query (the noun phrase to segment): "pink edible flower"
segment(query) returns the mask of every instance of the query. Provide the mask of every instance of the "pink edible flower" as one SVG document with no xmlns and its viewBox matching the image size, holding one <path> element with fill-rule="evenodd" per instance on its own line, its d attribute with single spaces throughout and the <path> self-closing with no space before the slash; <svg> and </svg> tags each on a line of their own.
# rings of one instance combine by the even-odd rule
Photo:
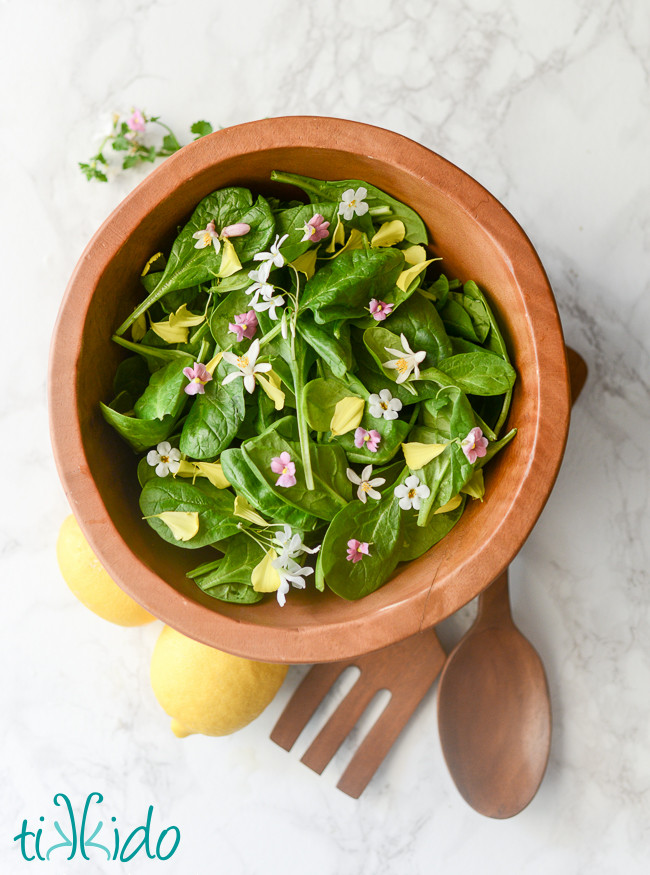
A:
<svg viewBox="0 0 650 875">
<path fill-rule="evenodd" d="M 317 213 L 303 226 L 304 234 L 301 242 L 309 241 L 313 242 L 317 242 L 329 236 L 329 222 L 325 220 L 323 215 Z"/>
<path fill-rule="evenodd" d="M 132 131 L 141 133 L 145 131 L 145 120 L 142 112 L 138 109 L 133 109 L 132 114 L 126 121 L 128 128 Z"/>
<path fill-rule="evenodd" d="M 190 382 L 184 390 L 187 395 L 205 394 L 205 384 L 213 379 L 212 375 L 206 368 L 204 364 L 195 362 L 194 368 L 187 367 L 183 369 L 183 373 Z"/>
<path fill-rule="evenodd" d="M 487 451 L 488 442 L 487 438 L 483 436 L 482 430 L 478 427 L 474 427 L 461 442 L 461 447 L 464 453 L 471 464 L 474 464 L 477 458 L 481 458 L 485 456 Z"/>
<path fill-rule="evenodd" d="M 283 487 L 290 487 L 296 484 L 295 470 L 295 463 L 291 461 L 290 453 L 284 451 L 277 457 L 272 458 L 271 463 L 271 470 L 275 473 L 280 474 L 275 485 Z"/>
<path fill-rule="evenodd" d="M 384 321 L 394 308 L 394 303 L 387 303 L 373 298 L 369 303 L 369 307 L 370 313 L 377 322 Z"/>
<path fill-rule="evenodd" d="M 254 310 L 250 310 L 246 313 L 234 315 L 235 322 L 228 325 L 229 331 L 237 335 L 237 342 L 241 342 L 244 337 L 250 339 L 254 337 L 258 327 L 258 320 Z"/>
<path fill-rule="evenodd" d="M 221 239 L 226 238 L 242 236 L 246 234 L 250 231 L 250 225 L 243 223 L 238 223 L 230 225 L 224 227 L 221 232 Z"/>
<path fill-rule="evenodd" d="M 350 539 L 347 543 L 347 554 L 346 559 L 355 563 L 361 560 L 365 554 L 369 556 L 369 542 L 361 542 L 357 539 Z"/>
<path fill-rule="evenodd" d="M 359 426 L 354 433 L 354 443 L 357 448 L 361 448 L 365 446 L 371 452 L 376 452 L 381 439 L 381 435 L 377 430 L 373 429 L 369 431 Z"/>
</svg>

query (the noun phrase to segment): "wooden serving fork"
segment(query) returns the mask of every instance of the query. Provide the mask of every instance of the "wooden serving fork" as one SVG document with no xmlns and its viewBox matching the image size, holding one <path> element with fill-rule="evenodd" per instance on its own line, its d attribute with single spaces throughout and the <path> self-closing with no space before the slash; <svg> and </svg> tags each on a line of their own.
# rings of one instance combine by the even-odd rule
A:
<svg viewBox="0 0 650 875">
<path fill-rule="evenodd" d="M 288 752 L 336 681 L 348 666 L 357 666 L 361 672 L 356 682 L 300 760 L 320 775 L 357 722 L 376 693 L 385 689 L 391 693 L 391 699 L 353 756 L 337 785 L 338 789 L 355 799 L 360 796 L 411 716 L 437 678 L 445 662 L 445 654 L 434 629 L 428 629 L 386 648 L 343 661 L 313 665 L 294 693 L 272 731 L 270 738 Z"/>
</svg>

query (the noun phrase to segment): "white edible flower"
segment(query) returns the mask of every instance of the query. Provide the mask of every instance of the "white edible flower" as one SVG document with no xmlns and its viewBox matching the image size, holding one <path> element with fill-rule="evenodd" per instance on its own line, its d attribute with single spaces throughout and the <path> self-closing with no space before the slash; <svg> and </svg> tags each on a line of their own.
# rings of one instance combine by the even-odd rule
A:
<svg viewBox="0 0 650 875">
<path fill-rule="evenodd" d="M 238 368 L 238 370 L 229 374 L 223 379 L 222 384 L 225 385 L 239 377 L 243 377 L 244 382 L 244 386 L 248 392 L 252 394 L 255 388 L 255 374 L 269 372 L 272 367 L 270 363 L 255 364 L 257 359 L 260 347 L 259 340 L 255 339 L 251 344 L 247 352 L 241 356 L 237 356 L 228 351 L 223 351 L 223 359 Z"/>
<path fill-rule="evenodd" d="M 387 420 L 393 420 L 398 418 L 398 413 L 402 408 L 402 400 L 393 397 L 389 389 L 383 389 L 377 394 L 371 394 L 368 399 L 370 415 L 376 418 L 383 418 Z"/>
<path fill-rule="evenodd" d="M 268 311 L 270 317 L 274 322 L 278 317 L 276 310 L 276 308 L 284 305 L 285 301 L 283 297 L 279 295 L 268 298 L 265 298 L 252 303 L 253 309 L 257 312 L 261 312 Z"/>
<path fill-rule="evenodd" d="M 385 362 L 383 367 L 387 368 L 396 369 L 398 373 L 396 380 L 398 384 L 404 382 L 413 371 L 416 379 L 420 378 L 419 364 L 423 361 L 426 356 L 426 351 L 413 352 L 403 332 L 400 336 L 403 348 L 403 351 L 397 349 L 385 347 L 385 351 L 399 357 L 395 359 Z"/>
<path fill-rule="evenodd" d="M 364 199 L 367 195 L 367 189 L 361 185 L 357 190 L 351 189 L 346 190 L 342 195 L 338 210 L 339 215 L 343 216 L 344 220 L 348 221 L 352 219 L 354 215 L 361 216 L 368 212 L 369 206 Z"/>
<path fill-rule="evenodd" d="M 156 468 L 155 473 L 160 477 L 166 477 L 171 470 L 171 474 L 176 474 L 179 468 L 181 459 L 181 454 L 178 448 L 172 448 L 169 442 L 165 441 L 158 444 L 156 450 L 150 450 L 147 455 L 147 463 L 151 466 Z"/>
<path fill-rule="evenodd" d="M 285 264 L 284 256 L 280 253 L 279 249 L 288 238 L 289 234 L 284 234 L 281 239 L 277 234 L 275 241 L 270 247 L 270 251 L 257 253 L 254 257 L 254 261 L 261 261 L 262 264 L 258 272 L 265 282 L 268 278 L 272 266 L 281 267 Z"/>
<path fill-rule="evenodd" d="M 302 534 L 299 532 L 294 532 L 290 526 L 285 524 L 281 531 L 276 532 L 274 539 L 274 545 L 279 548 L 278 558 L 277 561 L 281 564 L 289 560 L 294 560 L 303 553 L 314 554 L 319 551 L 320 545 L 314 548 L 310 548 L 305 545 L 302 540 Z"/>
<path fill-rule="evenodd" d="M 381 499 L 381 494 L 372 487 L 384 485 L 386 478 L 378 478 L 370 479 L 372 472 L 372 465 L 368 465 L 363 470 L 360 476 L 355 473 L 352 469 L 348 468 L 346 471 L 347 478 L 354 484 L 358 486 L 357 493 L 358 498 L 365 504 L 368 496 L 376 500 Z"/>
<path fill-rule="evenodd" d="M 419 478 L 414 475 L 410 475 L 404 482 L 396 487 L 393 494 L 399 499 L 399 507 L 404 510 L 412 509 L 419 510 L 421 506 L 421 499 L 426 499 L 430 494 L 430 488 L 424 484 L 421 484 Z"/>
<path fill-rule="evenodd" d="M 246 294 L 255 296 L 251 300 L 251 305 L 255 306 L 260 296 L 268 301 L 273 295 L 275 290 L 273 285 L 267 282 L 269 271 L 263 266 L 256 270 L 249 271 L 248 276 L 254 283 L 246 290 Z"/>
<path fill-rule="evenodd" d="M 198 241 L 197 242 L 194 248 L 201 249 L 205 248 L 211 244 L 213 245 L 216 253 L 220 251 L 221 244 L 220 242 L 219 235 L 214 222 L 209 222 L 205 229 L 198 231 L 191 236 Z"/>
<path fill-rule="evenodd" d="M 302 567 L 297 563 L 291 559 L 285 560 L 284 564 L 280 564 L 280 557 L 272 561 L 272 566 L 277 572 L 280 577 L 281 582 L 277 592 L 277 599 L 280 606 L 284 606 L 287 594 L 291 585 L 300 589 L 304 589 L 306 584 L 305 577 L 313 573 L 313 568 L 309 567 Z"/>
</svg>

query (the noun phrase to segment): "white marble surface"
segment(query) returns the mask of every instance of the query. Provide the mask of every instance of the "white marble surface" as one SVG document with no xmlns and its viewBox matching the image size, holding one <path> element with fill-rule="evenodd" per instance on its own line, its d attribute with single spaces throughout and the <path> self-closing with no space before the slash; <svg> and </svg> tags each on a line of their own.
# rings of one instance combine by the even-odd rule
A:
<svg viewBox="0 0 650 875">
<path fill-rule="evenodd" d="M 154 803 L 156 830 L 173 822 L 182 829 L 182 844 L 165 871 L 238 875 L 458 872 L 592 875 L 647 872 L 650 855 L 650 683 L 648 478 L 650 278 L 650 54 L 650 7 L 645 0 L 467 0 L 463 2 L 258 0 L 194 4 L 171 0 L 39 0 L 29 3 L 0 2 L 0 69 L 3 86 L 0 162 L 3 335 L 0 402 L 3 469 L 0 751 L 0 870 L 23 872 L 14 838 L 24 817 L 52 832 L 54 793 L 67 793 L 78 807 L 91 790 L 105 794 L 107 811 L 128 832 Z M 334 788 L 351 746 L 318 778 L 298 762 L 307 738 L 289 755 L 268 741 L 270 729 L 302 671 L 295 668 L 278 698 L 257 722 L 228 739 L 174 739 L 148 685 L 148 662 L 160 625 L 134 630 L 115 628 L 89 614 L 70 596 L 57 571 L 54 548 L 58 527 L 68 509 L 51 460 L 47 431 L 45 384 L 49 337 L 65 283 L 90 234 L 140 177 L 133 171 L 104 186 L 87 184 L 75 166 L 92 152 L 113 111 L 127 111 L 133 103 L 165 117 L 179 133 L 203 116 L 222 126 L 282 114 L 328 114 L 381 124 L 412 137 L 460 165 L 501 199 L 530 234 L 554 285 L 568 341 L 586 356 L 592 373 L 573 420 L 564 468 L 544 514 L 512 570 L 515 617 L 545 661 L 553 698 L 554 734 L 549 770 L 537 798 L 523 814 L 505 823 L 475 815 L 458 796 L 441 759 L 433 696 L 428 698 L 360 801 L 351 801 Z M 59 872 L 150 872 L 162 866 L 158 861 L 104 862 L 98 852 L 90 859 L 49 865 Z M 443 629 L 446 642 L 454 641 L 468 622 L 471 607 Z"/>
</svg>

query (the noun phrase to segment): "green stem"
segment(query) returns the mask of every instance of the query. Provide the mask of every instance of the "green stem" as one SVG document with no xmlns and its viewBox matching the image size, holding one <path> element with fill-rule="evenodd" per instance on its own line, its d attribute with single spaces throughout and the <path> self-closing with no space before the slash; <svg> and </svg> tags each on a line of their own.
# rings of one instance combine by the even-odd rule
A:
<svg viewBox="0 0 650 875">
<path fill-rule="evenodd" d="M 113 334 L 112 340 L 124 348 L 134 352 L 154 358 L 158 358 L 165 361 L 170 361 L 175 358 L 183 358 L 193 362 L 193 358 L 189 353 L 179 350 L 149 346 L 129 341 L 122 337 Z"/>
<path fill-rule="evenodd" d="M 297 360 L 295 348 L 296 344 L 295 315 L 297 311 L 294 311 L 294 316 L 291 327 L 291 366 L 294 382 L 294 389 L 301 455 L 305 476 L 306 485 L 308 490 L 315 490 L 309 444 L 309 432 L 303 409 L 303 397 L 304 385 L 302 369 Z"/>
</svg>

